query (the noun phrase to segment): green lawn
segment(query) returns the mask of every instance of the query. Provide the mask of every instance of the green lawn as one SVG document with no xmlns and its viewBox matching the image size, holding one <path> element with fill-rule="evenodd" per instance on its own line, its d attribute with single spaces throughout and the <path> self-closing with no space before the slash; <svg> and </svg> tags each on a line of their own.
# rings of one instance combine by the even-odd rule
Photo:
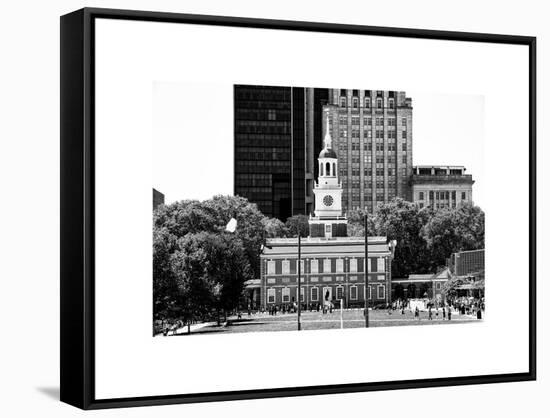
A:
<svg viewBox="0 0 550 418">
<path fill-rule="evenodd" d="M 297 314 L 285 314 L 279 313 L 274 316 L 267 314 L 253 314 L 249 316 L 244 312 L 240 320 L 235 316 L 229 317 L 227 326 L 210 325 L 195 330 L 190 334 L 223 333 L 258 332 L 275 331 L 286 331 L 297 330 Z M 418 326 L 442 324 L 453 324 L 479 321 L 472 317 L 453 314 L 450 321 L 442 318 L 441 311 L 437 317 L 433 312 L 433 320 L 429 320 L 427 312 L 420 312 L 420 320 L 414 318 L 414 314 L 407 310 L 402 315 L 400 311 L 394 311 L 390 314 L 384 310 L 371 310 L 369 314 L 369 327 L 392 326 Z M 301 318 L 302 330 L 340 329 L 341 325 L 340 311 L 335 309 L 332 313 L 322 314 L 322 312 L 302 312 Z M 365 321 L 362 310 L 344 310 L 343 315 L 343 328 L 365 328 Z"/>
</svg>

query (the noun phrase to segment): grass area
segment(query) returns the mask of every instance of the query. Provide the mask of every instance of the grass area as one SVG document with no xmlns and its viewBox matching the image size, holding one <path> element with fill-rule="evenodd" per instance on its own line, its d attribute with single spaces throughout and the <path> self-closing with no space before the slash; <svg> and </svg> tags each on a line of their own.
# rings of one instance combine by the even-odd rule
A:
<svg viewBox="0 0 550 418">
<path fill-rule="evenodd" d="M 221 333 L 264 332 L 297 330 L 297 314 L 285 314 L 279 313 L 274 316 L 267 314 L 253 314 L 249 316 L 243 312 L 241 320 L 234 316 L 228 318 L 228 322 L 226 326 L 209 325 L 195 330 L 190 334 Z M 478 320 L 471 316 L 453 314 L 450 321 L 442 318 L 441 311 L 438 316 L 433 311 L 433 319 L 429 321 L 427 312 L 420 312 L 420 320 L 414 318 L 414 313 L 407 310 L 402 315 L 400 311 L 394 311 L 390 314 L 384 310 L 371 310 L 369 314 L 369 327 L 392 326 L 418 326 L 450 324 L 477 322 Z M 341 329 L 340 310 L 335 310 L 331 313 L 324 314 L 320 312 L 302 312 L 301 317 L 302 330 Z M 343 328 L 365 328 L 365 321 L 362 310 L 344 310 L 343 315 Z"/>
</svg>

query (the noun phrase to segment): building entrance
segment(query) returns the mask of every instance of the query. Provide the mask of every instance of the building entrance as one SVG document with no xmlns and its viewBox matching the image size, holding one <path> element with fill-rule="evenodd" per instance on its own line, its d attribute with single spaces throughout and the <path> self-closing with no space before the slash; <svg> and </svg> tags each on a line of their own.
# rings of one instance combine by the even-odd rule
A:
<svg viewBox="0 0 550 418">
<path fill-rule="evenodd" d="M 323 305 L 330 305 L 328 304 L 332 303 L 332 288 L 330 287 L 323 287 L 323 291 L 322 298 L 323 296 L 322 302 L 323 300 Z"/>
</svg>

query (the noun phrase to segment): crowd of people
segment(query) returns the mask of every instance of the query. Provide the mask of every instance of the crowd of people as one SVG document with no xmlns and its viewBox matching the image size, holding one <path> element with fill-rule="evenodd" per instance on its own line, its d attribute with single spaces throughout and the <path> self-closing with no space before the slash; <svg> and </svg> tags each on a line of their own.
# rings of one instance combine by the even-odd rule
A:
<svg viewBox="0 0 550 418">
<path fill-rule="evenodd" d="M 399 311 L 404 315 L 406 311 L 414 312 L 414 318 L 420 320 L 420 311 L 427 311 L 428 315 L 428 320 L 441 319 L 451 320 L 453 314 L 462 315 L 473 315 L 478 319 L 483 319 L 485 308 L 485 303 L 484 298 L 478 299 L 471 297 L 461 297 L 450 299 L 445 301 L 428 299 L 399 299 L 393 302 L 388 308 L 388 315 L 395 311 Z"/>
</svg>

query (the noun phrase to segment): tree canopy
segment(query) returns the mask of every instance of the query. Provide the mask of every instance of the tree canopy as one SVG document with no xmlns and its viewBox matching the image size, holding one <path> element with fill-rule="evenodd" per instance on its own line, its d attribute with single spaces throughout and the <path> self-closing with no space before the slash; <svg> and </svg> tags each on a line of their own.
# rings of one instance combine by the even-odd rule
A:
<svg viewBox="0 0 550 418">
<path fill-rule="evenodd" d="M 264 236 L 265 218 L 255 205 L 240 197 L 226 196 L 215 196 L 214 198 L 200 202 L 195 200 L 185 200 L 161 206 L 153 214 L 153 273 L 154 307 L 155 318 L 182 318 L 189 320 L 204 315 L 211 309 L 233 309 L 238 302 L 245 281 L 259 276 L 259 252 Z M 237 230 L 233 233 L 226 232 L 225 227 L 231 218 L 237 219 Z"/>
<path fill-rule="evenodd" d="M 369 236 L 385 236 L 390 240 L 398 240 L 392 264 L 392 277 L 405 277 L 412 274 L 434 273 L 441 267 L 445 266 L 447 258 L 454 252 L 484 248 L 484 213 L 479 207 L 467 204 L 455 209 L 443 209 L 435 210 L 429 207 L 420 208 L 417 204 L 396 197 L 390 202 L 380 205 L 374 215 L 369 213 L 367 222 Z M 365 210 L 355 210 L 348 213 L 348 236 L 364 236 L 364 220 Z"/>
<path fill-rule="evenodd" d="M 288 230 L 288 235 L 292 237 L 299 235 L 306 238 L 309 234 L 309 220 L 308 216 L 304 215 L 295 215 L 288 218 L 285 224 Z"/>
</svg>

